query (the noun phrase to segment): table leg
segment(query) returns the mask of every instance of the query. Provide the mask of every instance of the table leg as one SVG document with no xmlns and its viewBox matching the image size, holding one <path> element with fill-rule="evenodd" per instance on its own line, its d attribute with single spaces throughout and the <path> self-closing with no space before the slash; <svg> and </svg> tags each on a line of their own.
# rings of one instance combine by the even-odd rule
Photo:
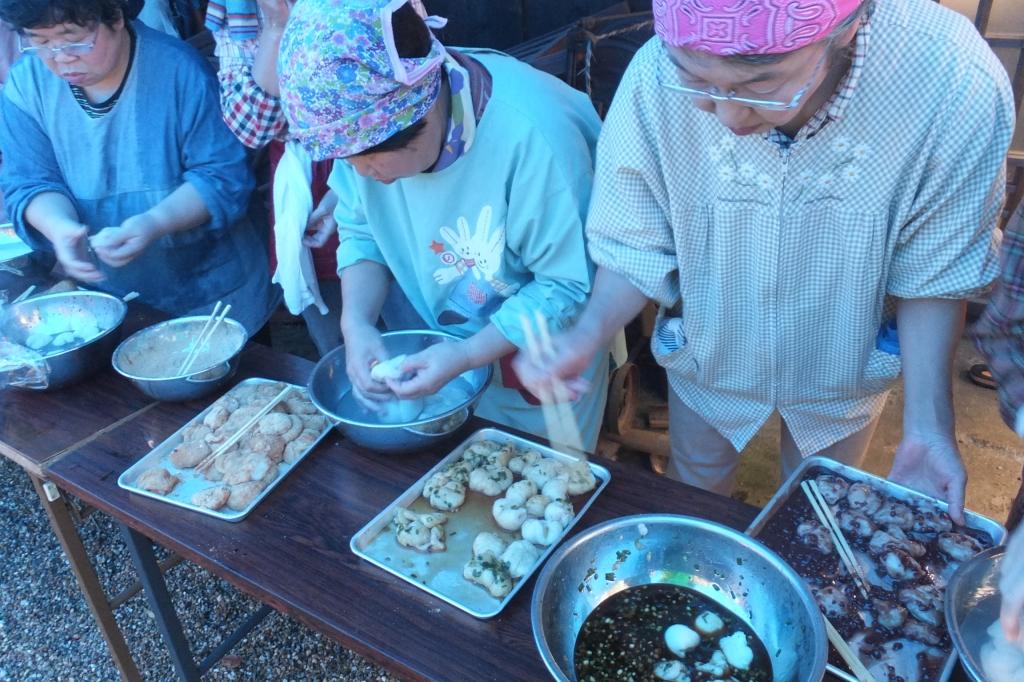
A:
<svg viewBox="0 0 1024 682">
<path fill-rule="evenodd" d="M 110 604 L 84 548 L 65 500 L 51 483 L 44 488 L 43 480 L 29 474 L 54 533 L 60 542 L 72 568 L 82 593 L 96 621 L 122 679 L 128 682 L 136 682 L 142 679 L 114 617 Z"/>
<path fill-rule="evenodd" d="M 260 623 L 272 610 L 269 606 L 263 605 L 250 615 L 197 666 L 170 598 L 160 565 L 157 561 L 152 542 L 143 535 L 118 522 L 132 557 L 135 568 L 168 649 L 179 678 L 187 682 L 198 680 L 202 674 L 208 671 L 229 651 Z"/>
<path fill-rule="evenodd" d="M 118 522 L 120 528 L 151 609 L 156 617 L 156 622 L 167 647 L 179 679 L 187 682 L 198 681 L 201 675 L 171 600 L 150 540 L 127 526 Z"/>
</svg>

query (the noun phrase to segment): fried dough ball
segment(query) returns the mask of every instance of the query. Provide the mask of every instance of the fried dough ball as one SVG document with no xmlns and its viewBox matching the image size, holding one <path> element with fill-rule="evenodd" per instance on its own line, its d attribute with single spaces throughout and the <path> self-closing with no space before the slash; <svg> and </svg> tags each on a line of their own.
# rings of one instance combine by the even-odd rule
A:
<svg viewBox="0 0 1024 682">
<path fill-rule="evenodd" d="M 254 406 L 243 406 L 232 412 L 227 421 L 222 427 L 230 433 L 233 433 L 243 427 L 259 412 L 259 408 Z"/>
<path fill-rule="evenodd" d="M 213 432 L 211 428 L 202 422 L 192 422 L 182 431 L 183 441 L 203 441 Z"/>
<path fill-rule="evenodd" d="M 319 412 L 315 405 L 309 399 L 302 396 L 292 396 L 287 398 L 283 401 L 288 408 L 291 414 L 298 415 L 317 415 Z"/>
<path fill-rule="evenodd" d="M 232 486 L 227 505 L 231 509 L 237 511 L 241 511 L 250 505 L 269 484 L 273 481 L 276 476 L 276 466 L 267 476 L 258 481 L 251 481 Z"/>
<path fill-rule="evenodd" d="M 276 468 L 276 464 L 264 453 L 247 452 L 238 462 L 236 466 L 225 472 L 224 480 L 229 486 L 250 481 L 257 481 L 263 479 L 271 470 Z"/>
<path fill-rule="evenodd" d="M 191 499 L 192 504 L 198 506 L 213 510 L 219 510 L 227 503 L 231 490 L 226 486 L 215 486 L 195 492 Z"/>
<path fill-rule="evenodd" d="M 170 454 L 170 461 L 176 467 L 181 469 L 194 467 L 210 454 L 211 450 L 209 444 L 204 441 L 185 441 L 176 447 Z"/>
<path fill-rule="evenodd" d="M 229 393 L 224 395 L 213 403 L 213 406 L 225 407 L 229 413 L 236 411 L 241 405 L 240 401 Z"/>
<path fill-rule="evenodd" d="M 320 433 L 308 429 L 301 432 L 298 437 L 285 445 L 283 456 L 285 463 L 292 464 L 300 458 L 304 452 L 314 444 L 318 440 Z"/>
<path fill-rule="evenodd" d="M 210 428 L 215 430 L 224 425 L 227 421 L 230 415 L 230 411 L 224 406 L 214 404 L 203 418 L 203 423 Z"/>
<path fill-rule="evenodd" d="M 258 422 L 258 430 L 262 433 L 270 435 L 281 435 L 288 431 L 292 426 L 291 415 L 278 412 L 272 412 L 263 416 Z"/>
<path fill-rule="evenodd" d="M 265 454 L 270 460 L 276 463 L 282 461 L 286 443 L 282 436 L 276 435 L 270 435 L 257 432 L 250 436 L 246 441 L 246 449 L 252 452 L 261 453 Z"/>
<path fill-rule="evenodd" d="M 142 473 L 137 480 L 137 485 L 142 489 L 162 495 L 167 495 L 175 488 L 180 481 L 178 477 L 171 474 L 165 469 L 161 467 L 156 467 L 147 470 Z"/>
<path fill-rule="evenodd" d="M 470 489 L 492 497 L 500 495 L 512 485 L 513 475 L 510 470 L 502 466 L 490 464 L 474 470 L 470 473 L 469 482 Z"/>
<path fill-rule="evenodd" d="M 261 399 L 264 405 L 271 399 L 275 398 L 285 387 L 283 383 L 279 382 L 272 382 L 265 384 L 261 384 L 255 387 L 254 394 L 254 398 Z"/>
<path fill-rule="evenodd" d="M 282 440 L 287 443 L 297 438 L 304 428 L 303 420 L 299 416 L 293 415 L 288 415 L 291 423 L 290 428 L 281 434 Z"/>
<path fill-rule="evenodd" d="M 303 422 L 305 429 L 321 432 L 328 426 L 328 418 L 321 414 L 315 414 L 305 415 L 299 415 Z"/>
</svg>

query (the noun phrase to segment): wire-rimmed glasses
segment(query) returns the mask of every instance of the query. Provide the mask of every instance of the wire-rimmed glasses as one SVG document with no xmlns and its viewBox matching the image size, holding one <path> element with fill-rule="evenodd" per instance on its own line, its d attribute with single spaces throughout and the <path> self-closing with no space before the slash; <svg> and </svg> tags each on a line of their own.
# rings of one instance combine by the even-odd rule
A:
<svg viewBox="0 0 1024 682">
<path fill-rule="evenodd" d="M 87 42 L 71 43 L 56 47 L 42 46 L 36 46 L 29 44 L 25 44 L 23 36 L 19 36 L 19 49 L 22 54 L 26 54 L 33 55 L 41 59 L 56 59 L 59 55 L 64 54 L 71 56 L 82 56 L 91 52 L 95 45 L 97 36 L 95 33 L 91 40 Z"/>
<path fill-rule="evenodd" d="M 695 98 L 708 99 L 717 102 L 732 102 L 743 106 L 773 111 L 790 111 L 799 107 L 826 60 L 828 53 L 827 46 L 818 61 L 808 81 L 787 101 L 741 96 L 734 90 L 724 94 L 716 88 L 701 89 L 679 84 L 666 82 L 662 72 L 667 63 L 677 68 L 669 56 L 667 48 L 662 43 L 662 48 L 665 58 L 659 62 L 657 73 L 657 80 L 659 85 L 671 91 L 682 93 Z"/>
</svg>

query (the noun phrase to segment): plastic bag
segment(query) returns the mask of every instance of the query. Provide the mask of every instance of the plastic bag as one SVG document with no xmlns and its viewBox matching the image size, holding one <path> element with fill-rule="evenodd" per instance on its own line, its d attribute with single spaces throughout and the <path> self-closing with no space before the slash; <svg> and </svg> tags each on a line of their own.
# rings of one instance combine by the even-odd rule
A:
<svg viewBox="0 0 1024 682">
<path fill-rule="evenodd" d="M 11 341 L 5 337 L 0 337 L 0 389 L 15 387 L 37 389 L 45 389 L 48 385 L 48 366 L 46 360 L 38 353 L 26 347 Z"/>
</svg>

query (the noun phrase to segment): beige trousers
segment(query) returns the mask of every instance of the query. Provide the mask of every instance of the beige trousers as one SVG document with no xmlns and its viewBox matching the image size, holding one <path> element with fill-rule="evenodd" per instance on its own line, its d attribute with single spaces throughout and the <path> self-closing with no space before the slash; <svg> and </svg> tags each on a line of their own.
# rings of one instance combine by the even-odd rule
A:
<svg viewBox="0 0 1024 682">
<path fill-rule="evenodd" d="M 670 434 L 671 454 L 666 475 L 673 479 L 723 495 L 730 495 L 734 486 L 740 455 L 729 441 L 699 415 L 683 403 L 673 390 L 669 387 Z M 817 453 L 853 466 L 859 466 L 863 460 L 878 422 L 877 416 L 865 428 Z M 781 450 L 782 480 L 786 480 L 799 465 L 803 459 L 783 419 L 781 429 Z"/>
</svg>

